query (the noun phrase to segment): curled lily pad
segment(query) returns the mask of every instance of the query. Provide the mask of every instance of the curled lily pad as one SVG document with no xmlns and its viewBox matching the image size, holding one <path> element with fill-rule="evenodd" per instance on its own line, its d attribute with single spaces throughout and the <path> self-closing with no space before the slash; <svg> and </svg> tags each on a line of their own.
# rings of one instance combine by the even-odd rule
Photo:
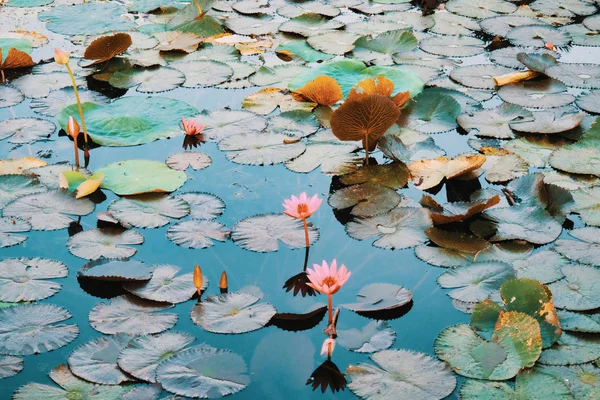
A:
<svg viewBox="0 0 600 400">
<path fill-rule="evenodd" d="M 595 309 L 600 307 L 600 297 L 595 289 L 598 278 L 600 280 L 600 271 L 591 266 L 573 265 L 562 266 L 562 271 L 565 276 L 565 279 L 550 284 L 549 287 L 553 294 L 556 307 L 575 311 L 590 310 Z"/>
<path fill-rule="evenodd" d="M 89 314 L 89 321 L 91 326 L 95 329 L 103 333 L 112 335 L 120 332 L 133 335 L 140 334 L 148 334 L 159 333 L 169 329 L 174 326 L 178 318 L 177 314 L 160 312 L 172 308 L 173 306 L 141 299 L 132 295 L 124 295 L 113 298 L 109 303 L 100 303 L 93 308 Z"/>
<path fill-rule="evenodd" d="M 250 378 L 246 375 L 247 367 L 241 356 L 228 350 L 214 348 L 206 344 L 202 344 L 182 351 L 160 363 L 156 371 L 157 381 L 167 390 L 178 395 L 197 398 L 210 398 L 221 397 L 241 391 L 249 384 Z"/>
<path fill-rule="evenodd" d="M 105 178 L 102 183 L 101 188 L 108 189 L 119 195 L 130 195 L 154 192 L 173 192 L 183 185 L 187 179 L 186 173 L 170 169 L 167 165 L 161 162 L 146 160 L 128 160 L 109 164 L 99 168 L 96 172 L 100 172 L 105 174 Z"/>
<path fill-rule="evenodd" d="M 152 271 L 147 265 L 142 262 L 134 260 L 123 261 L 121 260 L 108 260 L 103 259 L 87 263 L 78 271 L 78 277 L 108 281 L 148 281 L 152 276 Z"/>
<path fill-rule="evenodd" d="M 216 218 L 222 214 L 225 208 L 225 203 L 218 197 L 209 193 L 195 192 L 181 194 L 177 197 L 183 200 L 190 205 L 190 217 L 196 219 L 202 219 L 211 220 Z"/>
<path fill-rule="evenodd" d="M 76 338 L 79 333 L 78 325 L 68 325 L 59 323 L 73 317 L 66 309 L 55 305 L 47 304 L 28 304 L 0 309 L 0 354 L 19 355 L 27 355 L 47 352 L 65 346 Z"/>
<path fill-rule="evenodd" d="M 411 302 L 413 298 L 413 294 L 410 290 L 398 285 L 386 283 L 373 283 L 363 287 L 357 295 L 357 302 L 353 303 L 343 304 L 342 306 L 358 313 L 366 313 L 394 309 L 405 305 Z"/>
<path fill-rule="evenodd" d="M 27 236 L 19 234 L 17 233 L 27 232 L 31 230 L 31 225 L 27 222 L 17 218 L 11 217 L 0 217 L 0 248 L 8 247 L 16 245 L 21 243 L 27 240 Z"/>
<path fill-rule="evenodd" d="M 438 400 L 449 396 L 454 390 L 456 383 L 456 379 L 447 366 L 443 363 L 425 354 L 406 350 L 385 350 L 374 354 L 370 357 L 377 365 L 361 363 L 355 366 L 350 365 L 346 372 L 353 381 L 347 386 L 359 397 L 372 400 L 383 398 Z"/>
<path fill-rule="evenodd" d="M 146 335 L 135 338 L 129 342 L 128 346 L 121 350 L 118 356 L 118 367 L 135 377 L 152 383 L 156 383 L 156 370 L 159 364 L 166 359 L 175 355 L 182 350 L 189 346 L 195 339 L 192 335 L 180 332 L 166 332 L 160 335 L 152 336 Z"/>
<path fill-rule="evenodd" d="M 528 56 L 528 60 L 532 60 L 532 55 L 539 55 L 539 57 L 546 55 L 550 56 L 555 59 L 559 58 L 560 54 L 544 48 L 530 48 L 515 46 L 507 47 L 492 51 L 488 55 L 491 62 L 507 67 L 520 69 L 524 67 L 524 65 L 519 59 L 519 58 L 523 59 L 520 53 L 524 53 Z M 532 63 L 527 63 L 528 67 L 533 67 Z"/>
<path fill-rule="evenodd" d="M 18 388 L 13 397 L 18 400 L 25 400 L 34 398 L 61 399 L 67 398 L 67 396 L 76 396 L 82 398 L 98 397 L 108 400 L 121 400 L 128 389 L 123 386 L 115 385 L 99 385 L 90 383 L 75 376 L 72 373 L 67 365 L 61 364 L 50 372 L 49 376 L 59 387 L 36 383 L 30 383 Z"/>
<path fill-rule="evenodd" d="M 446 288 L 455 289 L 447 293 L 451 298 L 467 302 L 476 302 L 483 301 L 491 295 L 497 293 L 503 283 L 514 278 L 514 271 L 511 265 L 503 262 L 491 261 L 486 262 L 478 262 L 446 272 L 438 277 L 437 281 L 442 288 Z"/>
<path fill-rule="evenodd" d="M 283 134 L 265 133 L 247 133 L 228 136 L 219 142 L 219 149 L 226 152 L 227 158 L 235 163 L 253 165 L 267 165 L 276 164 L 288 161 L 302 154 L 305 150 L 305 144 L 302 142 L 289 142 L 289 137 Z"/>
<path fill-rule="evenodd" d="M 337 340 L 338 344 L 350 350 L 361 353 L 371 353 L 389 348 L 394 342 L 396 334 L 389 326 L 387 322 L 383 321 L 371 321 L 360 330 L 359 329 L 337 330 L 338 337 Z"/>
<path fill-rule="evenodd" d="M 300 248 L 305 247 L 305 236 L 302 222 L 282 214 L 261 214 L 241 220 L 234 225 L 232 229 L 232 240 L 241 247 L 248 250 L 259 252 L 269 252 L 279 250 L 279 240 L 291 248 Z M 309 240 L 311 244 L 317 241 L 319 237 L 318 230 L 314 227 L 309 227 Z"/>
<path fill-rule="evenodd" d="M 327 201 L 334 209 L 339 210 L 351 208 L 351 213 L 356 216 L 367 217 L 383 214 L 393 209 L 400 203 L 401 199 L 400 195 L 393 189 L 373 183 L 364 183 L 343 188 L 332 193 Z"/>
<path fill-rule="evenodd" d="M 133 380 L 129 376 L 120 370 L 117 365 L 117 358 L 122 349 L 126 348 L 132 337 L 122 333 L 105 337 L 99 337 L 83 344 L 74 349 L 68 359 L 68 363 L 72 373 L 81 378 L 94 383 L 111 385 L 115 385 Z"/>
<path fill-rule="evenodd" d="M 136 253 L 137 249 L 127 246 L 134 244 L 139 244 L 143 243 L 144 239 L 142 235 L 136 231 L 132 230 L 120 231 L 113 231 L 97 229 L 92 229 L 75 234 L 68 240 L 67 245 L 70 252 L 74 255 L 85 259 L 94 260 L 102 258 L 126 258 L 130 257 Z"/>
<path fill-rule="evenodd" d="M 67 277 L 68 271 L 66 266 L 61 262 L 48 259 L 36 258 L 7 258 L 0 262 L 0 301 L 9 302 L 34 301 L 43 299 L 52 296 L 60 290 L 61 285 L 52 281 L 48 281 L 48 279 Z"/>
<path fill-rule="evenodd" d="M 434 348 L 436 354 L 440 359 L 449 363 L 451 368 L 458 374 L 466 377 L 491 380 L 505 380 L 515 376 L 524 367 L 532 367 L 540 356 L 542 348 L 542 343 L 539 326 L 536 320 L 526 314 L 515 312 L 503 312 L 500 316 L 492 337 L 492 341 L 487 341 L 478 336 L 469 325 L 461 324 L 449 327 L 442 331 L 435 341 Z"/>
<path fill-rule="evenodd" d="M 27 195 L 15 200 L 3 208 L 3 215 L 17 217 L 29 222 L 33 230 L 54 230 L 67 228 L 73 220 L 69 215 L 74 215 L 81 216 L 89 214 L 94 210 L 94 205 L 89 199 L 76 199 L 70 195 L 65 191 L 54 191 Z"/>
<path fill-rule="evenodd" d="M 8 378 L 17 374 L 23 369 L 23 365 L 24 363 L 23 358 L 11 356 L 0 356 L 0 379 Z"/>
<path fill-rule="evenodd" d="M 389 249 L 400 249 L 412 247 L 423 243 L 428 240 L 423 231 L 432 226 L 432 222 L 430 214 L 428 210 L 422 208 L 412 207 L 397 207 L 387 213 L 373 217 L 359 218 L 346 224 L 346 231 L 348 235 L 356 239 L 361 240 L 375 237 L 374 246 Z"/>
<path fill-rule="evenodd" d="M 261 298 L 250 293 L 238 292 L 223 294 L 209 297 L 196 305 L 191 312 L 191 317 L 194 323 L 200 326 L 209 332 L 225 334 L 233 334 L 249 332 L 259 329 L 266 325 L 269 321 L 277 312 L 273 306 L 267 303 L 260 303 L 256 304 Z"/>
<path fill-rule="evenodd" d="M 471 202 L 450 202 L 440 206 L 434 199 L 427 195 L 424 195 L 420 203 L 431 210 L 431 215 L 433 222 L 437 225 L 455 222 L 462 222 L 487 209 L 497 205 L 500 201 L 500 196 L 496 195 L 489 198 Z"/>
<path fill-rule="evenodd" d="M 140 228 L 154 228 L 167 225 L 170 221 L 167 217 L 179 219 L 188 215 L 190 211 L 189 205 L 182 199 L 161 194 L 146 194 L 133 197 L 122 198 L 110 204 L 108 210 L 116 219 L 125 224 Z"/>
<path fill-rule="evenodd" d="M 229 228 L 219 222 L 210 220 L 189 220 L 180 222 L 169 227 L 167 233 L 167 238 L 175 244 L 189 248 L 206 248 L 214 245 L 213 239 L 223 242 L 229 238 L 230 234 Z"/>
<path fill-rule="evenodd" d="M 127 283 L 123 284 L 124 289 L 133 294 L 141 298 L 161 302 L 166 302 L 174 304 L 183 302 L 189 300 L 197 290 L 194 284 L 193 273 L 179 274 L 180 268 L 173 265 L 156 265 L 152 270 L 152 278 L 147 282 L 141 283 L 137 282 Z M 208 285 L 208 280 L 205 278 L 202 285 L 203 291 Z"/>
</svg>

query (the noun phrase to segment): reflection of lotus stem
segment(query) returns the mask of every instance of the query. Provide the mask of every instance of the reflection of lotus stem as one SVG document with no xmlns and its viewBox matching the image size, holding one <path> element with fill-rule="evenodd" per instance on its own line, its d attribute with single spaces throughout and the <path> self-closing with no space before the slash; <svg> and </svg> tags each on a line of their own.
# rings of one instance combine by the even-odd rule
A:
<svg viewBox="0 0 600 400">
<path fill-rule="evenodd" d="M 369 163 L 369 150 L 368 139 L 368 135 L 366 135 L 365 138 L 365 142 L 366 160 L 366 164 L 368 167 Z"/>
<path fill-rule="evenodd" d="M 328 325 L 331 325 L 333 322 L 332 303 L 332 295 L 330 294 L 328 294 Z"/>
<path fill-rule="evenodd" d="M 306 245 L 306 248 L 309 248 L 310 244 L 309 239 L 309 235 L 307 223 L 306 217 L 304 220 L 303 218 L 304 229 Z"/>
<path fill-rule="evenodd" d="M 70 76 L 74 91 L 78 107 L 84 134 L 84 138 L 86 146 L 85 145 L 84 154 L 87 154 L 88 150 L 88 137 L 87 132 L 82 106 L 79 95 L 74 75 L 68 63 L 65 64 L 65 65 Z"/>
</svg>

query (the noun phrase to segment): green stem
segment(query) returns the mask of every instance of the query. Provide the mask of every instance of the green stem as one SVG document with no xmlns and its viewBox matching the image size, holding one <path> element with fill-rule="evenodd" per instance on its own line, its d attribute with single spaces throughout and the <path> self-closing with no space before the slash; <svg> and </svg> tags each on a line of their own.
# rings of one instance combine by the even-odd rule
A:
<svg viewBox="0 0 600 400">
<path fill-rule="evenodd" d="M 68 63 L 65 64 L 65 65 L 70 76 L 74 91 L 79 111 L 81 121 L 84 134 L 84 138 L 86 146 L 85 146 L 87 150 L 88 138 L 87 131 L 85 123 L 83 111 L 74 75 Z"/>
</svg>

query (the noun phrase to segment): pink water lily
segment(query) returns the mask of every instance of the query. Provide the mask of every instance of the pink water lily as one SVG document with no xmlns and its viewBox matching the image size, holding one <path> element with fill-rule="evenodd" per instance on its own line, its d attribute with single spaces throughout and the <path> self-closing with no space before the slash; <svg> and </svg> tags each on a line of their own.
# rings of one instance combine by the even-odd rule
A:
<svg viewBox="0 0 600 400">
<path fill-rule="evenodd" d="M 326 355 L 330 358 L 332 354 L 335 347 L 336 342 L 335 339 L 334 339 L 330 337 L 323 342 L 320 355 Z"/>
<path fill-rule="evenodd" d="M 191 136 L 200 134 L 207 126 L 200 123 L 192 119 L 190 119 L 182 118 L 182 122 L 183 128 L 186 134 Z"/>
<path fill-rule="evenodd" d="M 322 261 L 322 265 L 314 264 L 312 269 L 308 268 L 307 273 L 310 281 L 307 285 L 324 294 L 331 295 L 335 294 L 347 281 L 351 274 L 347 269 L 345 265 L 342 264 L 338 270 L 336 260 L 334 259 L 329 267 L 326 261 Z"/>
<path fill-rule="evenodd" d="M 292 195 L 290 199 L 285 199 L 283 205 L 284 209 L 285 207 L 284 213 L 296 219 L 305 220 L 311 216 L 321 205 L 322 201 L 316 194 L 309 199 L 305 192 L 302 192 L 299 197 Z"/>
</svg>

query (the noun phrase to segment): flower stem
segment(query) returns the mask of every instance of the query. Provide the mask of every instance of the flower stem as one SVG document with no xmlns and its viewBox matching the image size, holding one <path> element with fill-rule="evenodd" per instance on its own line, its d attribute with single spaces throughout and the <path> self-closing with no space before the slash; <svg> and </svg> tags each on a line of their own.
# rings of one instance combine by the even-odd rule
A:
<svg viewBox="0 0 600 400">
<path fill-rule="evenodd" d="M 1 76 L 2 82 L 3 83 L 5 83 L 6 82 L 4 70 L 2 69 L 0 69 Z"/>
<path fill-rule="evenodd" d="M 84 117 L 82 106 L 79 95 L 74 75 L 68 63 L 65 64 L 65 65 L 70 76 L 76 99 L 80 116 L 81 121 L 84 134 L 84 138 L 86 146 L 86 150 L 87 152 L 88 137 Z"/>
<path fill-rule="evenodd" d="M 309 248 L 310 244 L 309 239 L 309 235 L 307 223 L 306 217 L 304 220 L 303 218 L 304 230 L 305 234 L 306 248 Z"/>
<path fill-rule="evenodd" d="M 328 294 L 328 325 L 331 325 L 333 322 L 332 302 L 332 295 L 330 294 Z"/>
<path fill-rule="evenodd" d="M 368 167 L 369 163 L 369 150 L 368 139 L 368 135 L 366 135 L 365 138 L 365 144 L 366 160 L 366 164 Z"/>
<path fill-rule="evenodd" d="M 78 170 L 79 166 L 79 159 L 78 150 L 77 140 L 77 136 L 74 136 L 73 139 L 74 144 L 75 160 L 75 166 Z"/>
</svg>

